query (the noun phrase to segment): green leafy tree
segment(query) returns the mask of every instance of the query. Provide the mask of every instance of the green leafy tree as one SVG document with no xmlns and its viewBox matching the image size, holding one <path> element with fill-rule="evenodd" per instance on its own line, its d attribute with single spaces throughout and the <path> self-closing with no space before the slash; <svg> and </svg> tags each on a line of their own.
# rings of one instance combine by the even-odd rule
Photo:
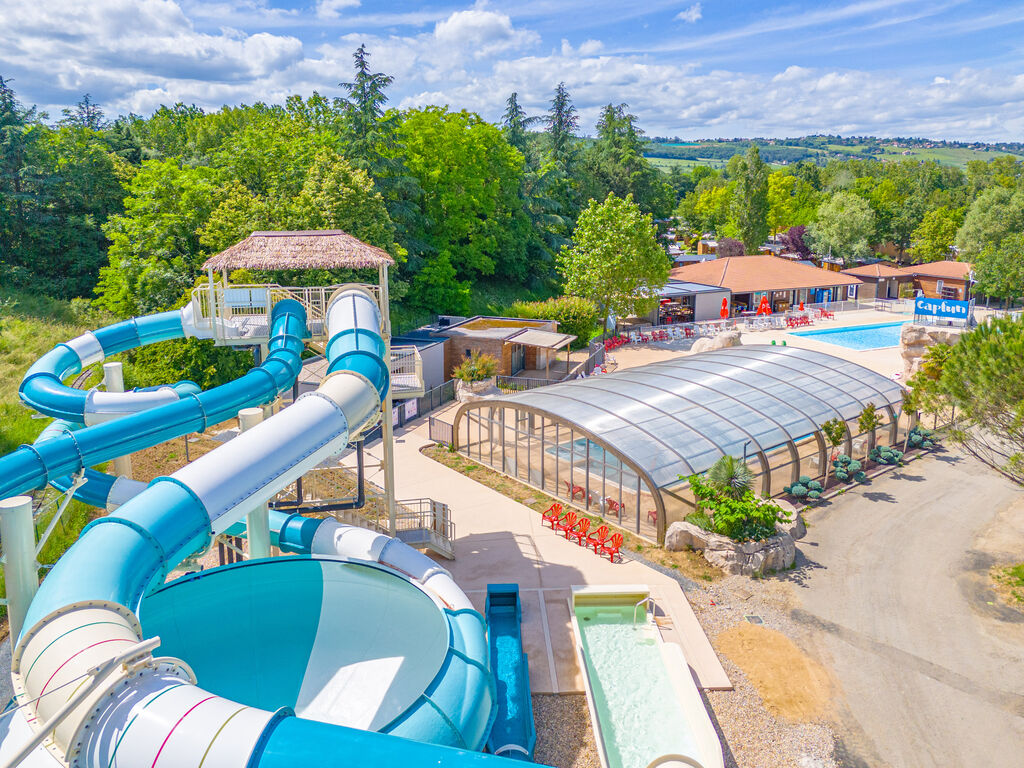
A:
<svg viewBox="0 0 1024 768">
<path fill-rule="evenodd" d="M 963 221 L 963 211 L 942 206 L 928 211 L 912 235 L 911 255 L 916 263 L 936 262 L 948 259 L 952 253 L 957 233 Z"/>
<path fill-rule="evenodd" d="M 730 175 L 735 181 L 732 198 L 732 212 L 738 236 L 749 253 L 756 253 L 769 234 L 769 223 L 768 172 L 756 144 L 751 144 L 745 156 L 733 158 L 739 160 Z"/>
<path fill-rule="evenodd" d="M 520 198 L 524 161 L 522 154 L 507 143 L 500 129 L 467 112 L 453 113 L 436 106 L 408 112 L 399 132 L 406 149 L 408 169 L 417 179 L 424 193 L 419 202 L 425 226 L 420 237 L 430 258 L 441 256 L 434 269 L 445 270 L 444 262 L 453 267 L 459 280 L 473 280 L 490 274 L 522 282 L 529 273 L 526 244 L 530 237 L 530 224 Z"/>
<path fill-rule="evenodd" d="M 502 126 L 508 143 L 520 151 L 526 158 L 530 157 L 529 143 L 527 133 L 528 129 L 542 121 L 539 116 L 528 116 L 518 101 L 518 94 L 514 91 L 506 101 L 506 109 L 502 118 Z"/>
<path fill-rule="evenodd" d="M 949 434 L 951 439 L 983 463 L 1018 485 L 1024 486 L 1024 319 L 999 318 L 991 321 L 962 336 L 959 342 L 951 348 L 943 364 L 939 388 L 951 405 L 952 422 Z"/>
<path fill-rule="evenodd" d="M 414 277 L 412 294 L 414 302 L 424 309 L 440 313 L 465 314 L 470 308 L 470 281 L 458 281 L 456 271 L 446 251 L 429 258 L 424 266 Z"/>
<path fill-rule="evenodd" d="M 822 203 L 818 209 L 817 220 L 810 225 L 808 230 L 812 237 L 817 251 L 821 253 L 831 253 L 842 258 L 848 264 L 858 257 L 868 256 L 871 252 L 870 239 L 874 232 L 874 215 L 869 205 L 862 197 L 850 192 L 840 191 Z"/>
<path fill-rule="evenodd" d="M 990 246 L 998 247 L 1004 238 L 1013 233 L 1024 231 L 1024 190 L 1013 191 L 1002 186 L 993 186 L 983 191 L 971 204 L 956 237 L 956 244 L 960 250 L 960 258 L 969 261 Z"/>
<path fill-rule="evenodd" d="M 823 435 L 829 447 L 829 452 L 825 465 L 825 479 L 824 486 L 827 487 L 832 465 L 831 454 L 841 445 L 845 442 L 848 431 L 847 424 L 841 419 L 835 418 L 822 423 L 821 430 Z"/>
<path fill-rule="evenodd" d="M 59 124 L 88 129 L 94 131 L 99 131 L 109 125 L 100 106 L 91 100 L 90 94 L 86 93 L 80 101 L 72 108 L 66 108 L 62 110 L 63 118 Z"/>
<path fill-rule="evenodd" d="M 529 319 L 547 319 L 557 321 L 560 332 L 578 336 L 572 346 L 579 348 L 585 347 L 598 328 L 600 320 L 600 313 L 596 305 L 590 300 L 575 296 L 562 296 L 544 301 L 518 302 L 512 304 L 508 311 L 511 316 Z"/>
<path fill-rule="evenodd" d="M 988 245 L 973 259 L 972 266 L 975 282 L 973 292 L 1008 302 L 1024 297 L 1024 233 L 1016 233 L 1005 236 L 998 245 Z"/>
<path fill-rule="evenodd" d="M 724 489 L 709 479 L 695 474 L 688 478 L 691 491 L 696 499 L 699 512 L 703 512 L 711 518 L 710 530 L 738 542 L 763 540 L 777 534 L 776 525 L 789 520 L 789 516 L 772 500 L 758 497 L 749 488 L 741 491 L 733 488 Z"/>
<path fill-rule="evenodd" d="M 768 213 L 767 220 L 770 231 L 774 235 L 796 224 L 796 211 L 797 201 L 795 195 L 798 181 L 797 177 L 779 171 L 769 174 L 767 195 L 768 205 Z"/>
<path fill-rule="evenodd" d="M 869 439 L 869 450 L 875 448 L 876 434 L 876 430 L 884 424 L 884 420 L 878 410 L 874 403 L 868 403 L 863 409 L 858 417 L 858 428 L 862 434 L 867 434 Z"/>
<path fill-rule="evenodd" d="M 623 199 L 610 194 L 604 202 L 591 201 L 578 218 L 571 245 L 564 247 L 558 257 L 559 268 L 564 278 L 566 293 L 588 299 L 601 308 L 607 331 L 607 318 L 610 313 L 620 316 L 643 314 L 657 305 L 657 292 L 667 281 L 669 274 L 669 262 L 657 239 L 656 230 L 649 215 L 644 215 L 629 196 Z"/>
</svg>

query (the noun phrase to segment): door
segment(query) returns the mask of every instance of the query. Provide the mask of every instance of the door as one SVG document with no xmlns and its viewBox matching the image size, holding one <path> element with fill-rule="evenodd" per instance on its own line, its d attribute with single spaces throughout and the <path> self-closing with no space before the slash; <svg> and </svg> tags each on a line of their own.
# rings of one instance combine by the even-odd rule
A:
<svg viewBox="0 0 1024 768">
<path fill-rule="evenodd" d="M 514 344 L 511 351 L 510 368 L 510 374 L 513 375 L 525 369 L 525 347 L 522 345 Z"/>
</svg>

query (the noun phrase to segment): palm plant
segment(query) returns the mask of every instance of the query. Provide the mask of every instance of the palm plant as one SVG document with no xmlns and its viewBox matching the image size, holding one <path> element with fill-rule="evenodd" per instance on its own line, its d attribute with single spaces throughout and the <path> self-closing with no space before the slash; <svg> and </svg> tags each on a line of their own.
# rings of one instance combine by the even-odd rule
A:
<svg viewBox="0 0 1024 768">
<path fill-rule="evenodd" d="M 752 489 L 754 478 L 754 473 L 742 459 L 727 455 L 719 459 L 707 472 L 707 479 L 709 483 L 723 493 L 735 499 L 739 499 Z"/>
</svg>

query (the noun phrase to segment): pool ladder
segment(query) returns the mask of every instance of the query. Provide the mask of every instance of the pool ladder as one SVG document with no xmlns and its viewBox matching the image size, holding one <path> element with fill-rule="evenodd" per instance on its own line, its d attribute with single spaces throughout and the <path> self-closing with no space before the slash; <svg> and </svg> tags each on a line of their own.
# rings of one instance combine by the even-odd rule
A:
<svg viewBox="0 0 1024 768">
<path fill-rule="evenodd" d="M 653 615 L 657 606 L 655 601 L 652 597 L 648 596 L 635 603 L 634 607 L 633 624 L 637 624 L 637 612 L 640 607 L 649 604 Z"/>
</svg>

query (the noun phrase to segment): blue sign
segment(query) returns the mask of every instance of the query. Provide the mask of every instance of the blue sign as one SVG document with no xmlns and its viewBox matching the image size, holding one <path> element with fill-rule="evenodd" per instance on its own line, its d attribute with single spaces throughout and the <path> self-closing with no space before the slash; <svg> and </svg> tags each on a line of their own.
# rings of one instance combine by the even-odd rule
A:
<svg viewBox="0 0 1024 768">
<path fill-rule="evenodd" d="M 971 315 L 971 301 L 965 301 L 934 298 L 918 297 L 915 302 L 915 315 L 929 317 L 967 321 Z"/>
</svg>

